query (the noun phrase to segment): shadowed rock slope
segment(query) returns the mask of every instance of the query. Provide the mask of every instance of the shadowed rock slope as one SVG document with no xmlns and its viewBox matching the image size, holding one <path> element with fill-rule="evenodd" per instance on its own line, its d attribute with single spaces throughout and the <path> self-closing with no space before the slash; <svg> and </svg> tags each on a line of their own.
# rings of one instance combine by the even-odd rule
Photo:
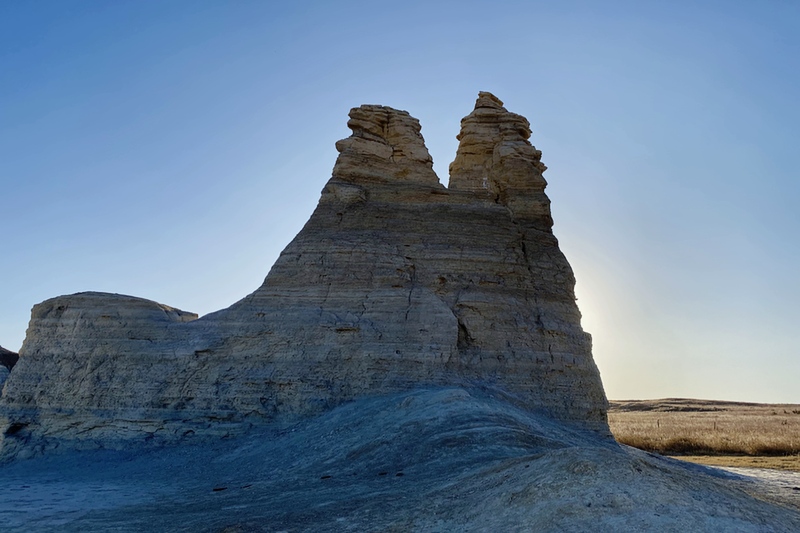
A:
<svg viewBox="0 0 800 533">
<path fill-rule="evenodd" d="M 0 403 L 4 421 L 4 454 L 55 446 L 112 446 L 128 439 L 174 439 L 193 434 L 226 434 L 269 421 L 296 419 L 365 395 L 384 394 L 423 386 L 454 385 L 492 390 L 525 409 L 607 433 L 605 396 L 575 301 L 573 274 L 554 237 L 540 153 L 528 141 L 531 132 L 527 119 L 506 110 L 495 96 L 481 92 L 474 111 L 462 120 L 460 143 L 447 189 L 437 179 L 417 121 L 406 112 L 369 104 L 350 111 L 352 136 L 337 143 L 339 156 L 316 209 L 304 228 L 283 252 L 260 288 L 229 308 L 197 319 L 196 315 L 134 297 L 96 292 L 56 297 L 35 306 L 19 363 L 6 384 Z"/>
</svg>

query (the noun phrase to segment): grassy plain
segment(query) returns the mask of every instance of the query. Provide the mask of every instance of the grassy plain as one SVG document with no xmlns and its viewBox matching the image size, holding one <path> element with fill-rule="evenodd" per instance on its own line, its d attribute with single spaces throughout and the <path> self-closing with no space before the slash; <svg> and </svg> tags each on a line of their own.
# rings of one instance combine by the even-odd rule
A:
<svg viewBox="0 0 800 533">
<path fill-rule="evenodd" d="M 612 401 L 609 412 L 609 423 L 613 434 L 619 442 L 641 449 L 699 463 L 722 466 L 777 468 L 800 471 L 800 404 L 763 404 L 685 399 L 655 400 Z"/>
</svg>

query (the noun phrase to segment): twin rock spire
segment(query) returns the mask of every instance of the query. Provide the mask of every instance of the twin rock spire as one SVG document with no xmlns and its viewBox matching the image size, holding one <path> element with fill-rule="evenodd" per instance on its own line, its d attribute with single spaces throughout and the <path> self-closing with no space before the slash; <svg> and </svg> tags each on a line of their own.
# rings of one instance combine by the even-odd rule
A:
<svg viewBox="0 0 800 533">
<path fill-rule="evenodd" d="M 547 169 L 541 162 L 541 152 L 530 144 L 531 129 L 527 119 L 504 108 L 501 100 L 487 92 L 480 92 L 473 111 L 461 121 L 461 130 L 457 138 L 460 142 L 455 159 L 450 166 L 449 192 L 468 192 L 472 196 L 506 205 L 518 218 L 540 218 L 544 226 L 551 227 L 549 201 L 544 194 L 546 182 L 541 174 Z M 432 168 L 432 159 L 424 143 L 419 122 L 406 112 L 383 106 L 364 105 L 351 110 L 348 125 L 353 131 L 352 136 L 335 144 L 340 154 L 333 171 L 334 181 L 364 185 L 390 182 L 396 185 L 404 183 L 443 188 Z"/>
</svg>

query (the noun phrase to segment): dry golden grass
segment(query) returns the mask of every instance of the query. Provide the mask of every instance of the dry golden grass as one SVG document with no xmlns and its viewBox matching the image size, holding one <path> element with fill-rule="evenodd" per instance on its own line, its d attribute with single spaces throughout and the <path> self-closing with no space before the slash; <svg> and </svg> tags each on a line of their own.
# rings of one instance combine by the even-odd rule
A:
<svg viewBox="0 0 800 533">
<path fill-rule="evenodd" d="M 790 456 L 800 454 L 800 405 L 788 404 L 760 404 L 682 399 L 664 399 L 666 400 L 612 401 L 609 413 L 609 423 L 613 434 L 619 442 L 645 450 L 668 455 L 704 455 L 711 456 L 730 455 L 753 456 Z"/>
</svg>

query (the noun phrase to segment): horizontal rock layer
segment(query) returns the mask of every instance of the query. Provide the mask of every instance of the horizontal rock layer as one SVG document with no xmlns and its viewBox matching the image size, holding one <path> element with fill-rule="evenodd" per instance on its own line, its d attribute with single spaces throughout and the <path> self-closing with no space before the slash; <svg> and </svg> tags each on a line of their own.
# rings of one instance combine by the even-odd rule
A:
<svg viewBox="0 0 800 533">
<path fill-rule="evenodd" d="M 55 298 L 35 306 L 21 356 L 0 399 L 0 414 L 5 416 L 4 451 L 6 455 L 70 440 L 71 446 L 96 446 L 131 438 L 176 438 L 191 434 L 224 434 L 271 420 L 293 420 L 362 396 L 378 395 L 425 386 L 454 385 L 491 391 L 526 409 L 607 433 L 605 395 L 591 355 L 590 336 L 582 331 L 573 291 L 574 276 L 554 237 L 540 154 L 528 141 L 530 130 L 527 120 L 505 110 L 494 96 L 481 92 L 475 110 L 462 121 L 461 141 L 447 189 L 437 180 L 416 119 L 404 112 L 381 106 L 363 106 L 350 111 L 352 136 L 336 144 L 340 155 L 312 218 L 283 252 L 260 288 L 229 308 L 200 318 L 150 301 L 119 295 L 85 293 Z"/>
</svg>

